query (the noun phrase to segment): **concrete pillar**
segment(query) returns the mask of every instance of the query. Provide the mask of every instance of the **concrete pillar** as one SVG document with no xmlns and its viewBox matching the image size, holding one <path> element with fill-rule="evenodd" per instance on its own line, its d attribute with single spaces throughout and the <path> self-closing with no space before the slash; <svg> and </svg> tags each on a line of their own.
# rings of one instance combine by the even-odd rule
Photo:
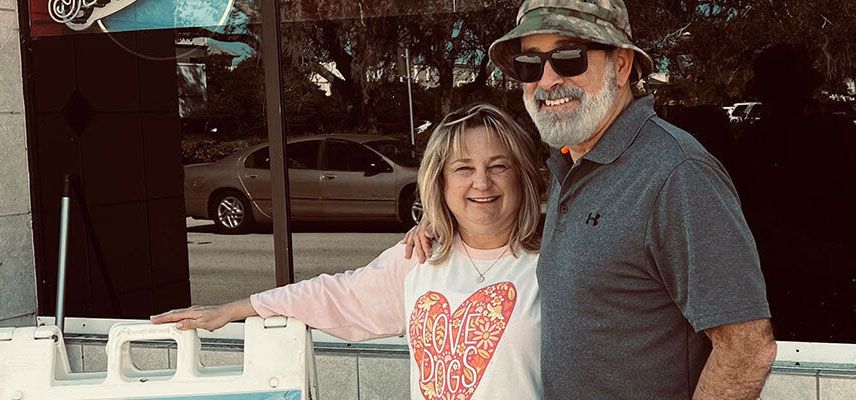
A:
<svg viewBox="0 0 856 400">
<path fill-rule="evenodd" d="M 34 255 L 26 128 L 24 108 L 22 68 L 17 0 L 0 0 L 0 326 L 16 326 L 35 325 L 37 309 Z"/>
</svg>

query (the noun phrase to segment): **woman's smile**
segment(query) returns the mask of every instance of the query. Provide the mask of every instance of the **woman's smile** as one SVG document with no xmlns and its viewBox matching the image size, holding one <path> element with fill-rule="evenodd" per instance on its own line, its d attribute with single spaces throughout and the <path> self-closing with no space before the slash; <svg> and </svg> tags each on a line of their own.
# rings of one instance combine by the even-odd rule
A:
<svg viewBox="0 0 856 400">
<path fill-rule="evenodd" d="M 489 196 L 487 197 L 468 197 L 468 200 L 481 204 L 489 204 L 495 202 L 501 196 Z"/>
</svg>

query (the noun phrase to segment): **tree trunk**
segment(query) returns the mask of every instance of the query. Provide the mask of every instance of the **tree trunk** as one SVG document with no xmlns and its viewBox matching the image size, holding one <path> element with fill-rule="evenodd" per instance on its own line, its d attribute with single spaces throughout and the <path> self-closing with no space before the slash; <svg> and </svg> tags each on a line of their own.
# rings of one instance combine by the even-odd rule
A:
<svg viewBox="0 0 856 400">
<path fill-rule="evenodd" d="M 463 86 L 461 95 L 463 103 L 467 103 L 471 95 L 478 90 L 484 87 L 487 81 L 489 75 L 487 68 L 489 59 L 486 55 L 481 61 L 478 68 L 478 72 L 474 81 Z"/>
<path fill-rule="evenodd" d="M 439 82 L 441 94 L 441 99 L 440 110 L 442 115 L 447 115 L 452 111 L 453 99 L 454 69 L 454 60 L 449 61 L 443 60 L 438 69 L 439 77 Z"/>
</svg>

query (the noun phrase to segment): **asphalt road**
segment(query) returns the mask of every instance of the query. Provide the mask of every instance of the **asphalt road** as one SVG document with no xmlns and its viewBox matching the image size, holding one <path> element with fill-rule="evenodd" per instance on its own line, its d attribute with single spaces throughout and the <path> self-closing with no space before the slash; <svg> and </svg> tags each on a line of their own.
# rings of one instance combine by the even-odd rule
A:
<svg viewBox="0 0 856 400">
<path fill-rule="evenodd" d="M 209 221 L 199 221 L 187 218 L 187 236 L 190 267 L 191 295 L 193 304 L 216 304 L 248 296 L 252 293 L 275 287 L 275 274 L 272 231 L 270 227 L 263 227 L 256 232 L 242 235 L 221 235 L 214 232 L 214 224 Z M 342 224 L 324 223 L 320 224 L 300 224 L 293 226 L 292 238 L 295 278 L 299 281 L 325 273 L 331 274 L 364 266 L 384 250 L 398 242 L 403 236 L 403 229 L 395 224 L 374 224 L 362 223 Z"/>
</svg>

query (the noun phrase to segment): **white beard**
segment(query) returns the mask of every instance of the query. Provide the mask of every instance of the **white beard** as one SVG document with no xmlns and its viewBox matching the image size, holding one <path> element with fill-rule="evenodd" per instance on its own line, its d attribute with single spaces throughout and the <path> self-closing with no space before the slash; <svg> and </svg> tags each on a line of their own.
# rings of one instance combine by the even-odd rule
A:
<svg viewBox="0 0 856 400">
<path fill-rule="evenodd" d="M 597 127 L 604 119 L 612 107 L 618 90 L 615 81 L 615 73 L 612 61 L 607 59 L 601 90 L 593 95 L 586 94 L 580 87 L 561 86 L 550 91 L 543 90 L 539 86 L 535 91 L 533 97 L 524 101 L 526 109 L 539 131 L 541 137 L 544 142 L 553 148 L 561 148 L 565 146 L 574 146 L 583 143 L 595 135 Z M 572 110 L 561 110 L 557 111 L 540 109 L 540 104 L 547 99 L 558 99 L 566 97 L 578 101 L 578 106 Z"/>
</svg>

